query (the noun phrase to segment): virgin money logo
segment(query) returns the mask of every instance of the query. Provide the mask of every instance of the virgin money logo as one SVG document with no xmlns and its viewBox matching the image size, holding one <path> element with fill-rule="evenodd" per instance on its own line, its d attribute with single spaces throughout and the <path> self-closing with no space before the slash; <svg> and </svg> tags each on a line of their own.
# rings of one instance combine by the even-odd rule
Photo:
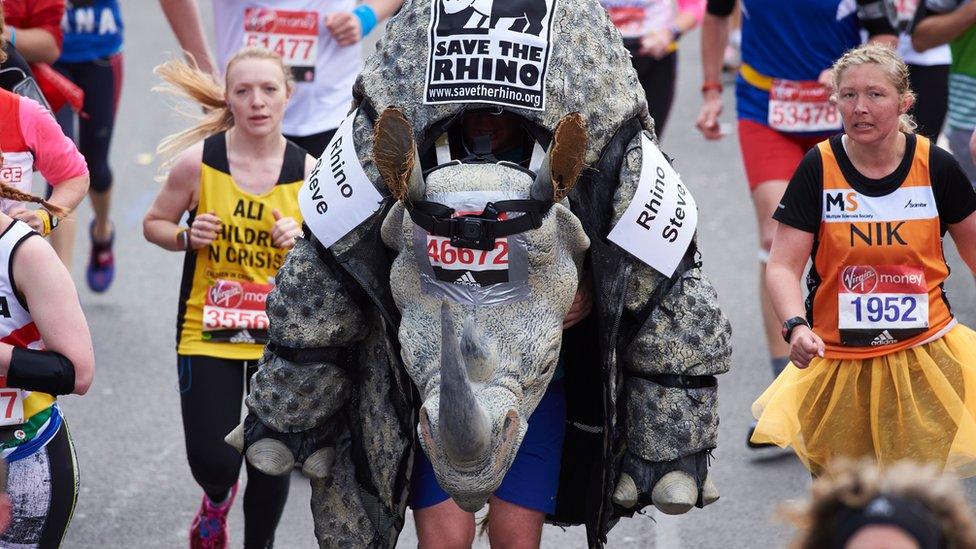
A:
<svg viewBox="0 0 976 549">
<path fill-rule="evenodd" d="M 870 293 L 876 288 L 879 278 L 877 273 L 873 267 L 867 266 L 848 266 L 844 268 L 841 278 L 844 288 L 850 293 L 866 294 Z"/>
<path fill-rule="evenodd" d="M 227 308 L 235 308 L 239 306 L 244 298 L 244 290 L 240 283 L 233 281 L 220 280 L 213 286 L 209 290 L 209 300 L 215 306 Z"/>
<path fill-rule="evenodd" d="M 245 29 L 251 31 L 269 32 L 273 30 L 276 19 L 276 11 L 268 9 L 253 8 L 246 10 L 245 17 Z"/>
</svg>

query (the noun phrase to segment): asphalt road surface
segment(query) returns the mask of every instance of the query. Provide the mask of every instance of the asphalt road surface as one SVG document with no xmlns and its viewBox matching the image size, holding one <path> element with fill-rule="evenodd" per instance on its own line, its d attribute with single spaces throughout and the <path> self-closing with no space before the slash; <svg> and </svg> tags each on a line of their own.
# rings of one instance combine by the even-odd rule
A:
<svg viewBox="0 0 976 549">
<path fill-rule="evenodd" d="M 142 237 L 141 220 L 160 185 L 153 179 L 158 162 L 151 154 L 162 137 L 189 125 L 162 95 L 149 91 L 157 83 L 151 68 L 172 56 L 178 47 L 155 1 L 123 5 L 126 24 L 125 79 L 112 156 L 116 184 L 114 214 L 117 233 L 117 279 L 108 294 L 94 295 L 85 288 L 83 269 L 88 247 L 87 231 L 79 231 L 73 272 L 92 331 L 97 361 L 96 379 L 88 396 L 61 398 L 81 460 L 82 488 L 65 546 L 84 548 L 162 548 L 186 546 L 188 528 L 202 496 L 187 467 L 180 417 L 174 339 L 176 303 L 182 257 L 149 244 Z M 609 547 L 708 548 L 784 547 L 791 530 L 774 517 L 778 503 L 805 495 L 810 477 L 791 453 L 779 451 L 757 453 L 744 448 L 751 402 L 772 379 L 761 335 L 757 292 L 756 229 L 734 134 L 717 143 L 706 143 L 693 128 L 699 98 L 698 35 L 683 39 L 678 99 L 663 144 L 696 197 L 700 211 L 699 241 L 707 274 L 712 278 L 734 329 L 734 364 L 732 372 L 720 378 L 721 443 L 714 455 L 713 476 L 723 496 L 716 504 L 674 519 L 648 510 L 647 515 L 621 521 L 611 533 Z M 277 548 L 315 547 L 307 481 L 297 473 L 292 479 L 290 498 L 277 534 Z M 956 275 L 948 282 L 949 295 L 961 321 L 971 325 L 976 318 L 973 282 L 953 249 L 948 252 Z M 543 547 L 566 549 L 586 546 L 583 528 L 545 528 Z M 243 518 L 239 499 L 231 514 L 232 546 L 241 547 Z M 416 546 L 412 520 L 408 518 L 399 546 Z M 87 227 L 91 214 L 86 205 L 78 214 L 78 227 Z M 732 123 L 732 92 L 727 92 L 725 121 Z M 208 25 L 210 2 L 201 2 Z M 487 540 L 478 540 L 477 547 L 487 547 Z"/>
</svg>

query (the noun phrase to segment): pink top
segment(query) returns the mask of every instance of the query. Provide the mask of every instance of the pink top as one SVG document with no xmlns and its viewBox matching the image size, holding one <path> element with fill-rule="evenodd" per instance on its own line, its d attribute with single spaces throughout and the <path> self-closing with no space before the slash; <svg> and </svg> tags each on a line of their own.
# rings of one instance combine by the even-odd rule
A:
<svg viewBox="0 0 976 549">
<path fill-rule="evenodd" d="M 624 38 L 637 38 L 655 30 L 666 28 L 673 23 L 677 13 L 688 13 L 693 15 L 698 23 L 703 17 L 706 5 L 706 0 L 601 0 L 601 3 L 608 12 L 614 24 Z"/>
<path fill-rule="evenodd" d="M 87 163 L 72 140 L 67 137 L 48 110 L 32 99 L 20 96 L 19 114 L 21 131 L 25 143 L 34 156 L 34 166 L 50 185 L 56 185 L 66 180 L 88 175 Z"/>
</svg>

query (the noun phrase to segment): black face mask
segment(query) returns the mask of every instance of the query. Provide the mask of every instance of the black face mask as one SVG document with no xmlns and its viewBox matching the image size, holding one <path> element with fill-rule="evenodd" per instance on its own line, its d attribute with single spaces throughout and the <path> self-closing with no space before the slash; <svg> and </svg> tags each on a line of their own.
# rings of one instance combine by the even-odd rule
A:
<svg viewBox="0 0 976 549">
<path fill-rule="evenodd" d="M 553 203 L 532 199 L 517 199 L 488 203 L 480 214 L 471 214 L 453 217 L 454 209 L 439 203 L 423 201 L 406 202 L 406 207 L 413 221 L 432 235 L 450 238 L 453 247 L 491 251 L 495 245 L 495 239 L 521 233 L 541 227 L 543 218 Z M 504 212 L 519 212 L 525 214 L 512 219 L 498 220 L 499 215 Z"/>
</svg>

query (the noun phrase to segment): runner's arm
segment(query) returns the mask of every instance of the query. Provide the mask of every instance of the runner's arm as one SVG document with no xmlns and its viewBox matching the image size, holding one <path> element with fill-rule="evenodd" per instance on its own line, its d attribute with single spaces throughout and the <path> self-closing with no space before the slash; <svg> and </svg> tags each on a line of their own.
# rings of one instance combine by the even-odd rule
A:
<svg viewBox="0 0 976 549">
<path fill-rule="evenodd" d="M 940 13 L 932 11 L 923 0 L 919 5 L 912 31 L 912 44 L 914 49 L 920 52 L 948 43 L 961 35 L 976 23 L 976 3 L 970 2 L 946 13 Z"/>
<path fill-rule="evenodd" d="M 707 11 L 702 22 L 701 39 L 703 82 L 703 103 L 696 123 L 697 127 L 707 139 L 718 139 L 722 137 L 720 125 L 718 119 L 723 110 L 720 79 L 723 55 L 728 39 L 731 12 L 735 4 L 734 0 L 708 0 Z"/>
<path fill-rule="evenodd" d="M 69 273 L 50 245 L 43 238 L 27 238 L 16 250 L 13 263 L 13 278 L 16 289 L 23 295 L 39 333 L 44 341 L 45 350 L 60 353 L 69 363 L 63 366 L 74 370 L 74 394 L 85 394 L 92 383 L 95 365 L 91 338 L 87 322 L 80 305 L 78 295 Z M 14 348 L 7 344 L 0 344 L 0 374 L 7 376 Z"/>
<path fill-rule="evenodd" d="M 362 2 L 372 8 L 377 18 L 377 21 L 382 22 L 398 11 L 403 3 L 403 0 L 366 0 L 368 1 Z"/>
<path fill-rule="evenodd" d="M 65 11 L 65 2 L 61 0 L 35 0 L 28 3 L 30 11 L 26 21 L 19 21 L 15 23 L 30 25 L 22 29 L 18 25 L 10 24 L 4 31 L 3 36 L 4 40 L 9 41 L 11 33 L 15 33 L 15 46 L 27 61 L 33 63 L 54 63 L 61 55 L 63 36 L 60 25 Z"/>
<path fill-rule="evenodd" d="M 198 193 L 203 144 L 198 143 L 180 154 L 175 161 L 165 183 L 143 219 L 143 230 L 145 239 L 169 251 L 184 251 L 182 241 L 178 235 L 181 229 L 178 224 L 184 213 L 195 208 L 198 202 Z"/>
<path fill-rule="evenodd" d="M 776 313 L 781 321 L 797 316 L 805 316 L 800 280 L 813 246 L 814 234 L 777 222 L 777 227 L 766 268 L 766 286 Z"/>
<path fill-rule="evenodd" d="M 71 139 L 66 136 L 56 121 L 47 110 L 35 101 L 25 97 L 19 97 L 19 115 L 20 125 L 27 145 L 34 154 L 34 166 L 49 183 L 53 189 L 50 202 L 69 211 L 74 210 L 86 195 L 89 187 L 89 174 L 85 160 Z"/>
<path fill-rule="evenodd" d="M 216 75 L 217 71 L 205 35 L 199 11 L 198 2 L 194 0 L 159 0 L 160 5 L 184 53 L 191 64 L 195 61 L 202 71 Z"/>
<path fill-rule="evenodd" d="M 967 217 L 961 222 L 949 225 L 948 230 L 954 242 L 961 257 L 967 265 L 972 273 L 976 274 L 976 211 Z"/>
</svg>

